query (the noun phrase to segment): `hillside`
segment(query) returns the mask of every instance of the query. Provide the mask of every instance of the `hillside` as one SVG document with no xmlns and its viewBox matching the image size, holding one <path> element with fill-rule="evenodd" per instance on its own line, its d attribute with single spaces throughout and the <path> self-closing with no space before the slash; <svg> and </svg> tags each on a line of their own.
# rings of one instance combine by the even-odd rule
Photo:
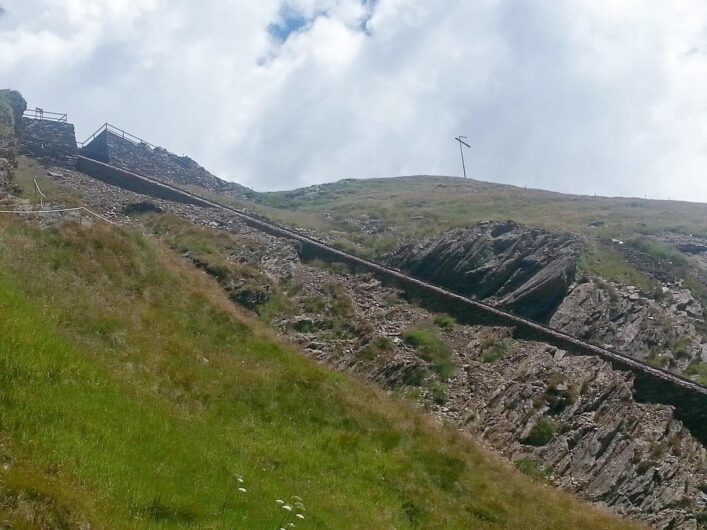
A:
<svg viewBox="0 0 707 530">
<path fill-rule="evenodd" d="M 372 257 L 459 291 L 548 323 L 584 339 L 622 351 L 707 384 L 707 336 L 702 312 L 707 302 L 707 204 L 639 199 L 576 196 L 454 178 L 420 176 L 388 179 L 352 180 L 260 196 L 257 208 L 263 214 L 312 231 L 341 248 Z"/>
<path fill-rule="evenodd" d="M 166 237 L 167 216 L 135 223 L 125 216 L 159 209 L 95 181 L 80 193 L 73 185 L 88 176 L 59 168 L 46 169 L 32 160 L 20 158 L 18 167 L 8 161 L 1 183 L 0 202 L 3 210 L 45 210 L 26 219 L 0 215 L 0 497 L 0 524 L 9 528 L 278 528 L 292 521 L 300 528 L 623 528 L 633 527 L 545 485 L 546 477 L 528 459 L 515 466 L 535 478 L 527 477 L 450 425 L 434 421 L 407 400 L 385 394 L 360 381 L 324 367 L 274 336 L 263 323 L 278 313 L 275 295 L 258 319 L 238 308 L 252 298 L 245 295 L 262 274 L 222 256 L 224 236 L 186 231 L 180 244 Z M 48 209 L 84 203 L 117 220 L 122 227 L 83 212 L 46 213 Z M 32 191 L 35 178 L 44 189 L 43 206 Z M 119 215 L 112 208 L 127 197 L 132 203 Z M 109 209 L 100 207 L 101 190 L 111 197 Z M 199 212 L 194 207 L 181 205 L 186 216 Z"/>
<path fill-rule="evenodd" d="M 318 255 L 304 239 L 172 188 L 168 194 L 153 181 L 172 182 L 173 160 L 156 157 L 150 179 L 86 158 L 67 166 L 69 147 L 46 153 L 45 146 L 70 139 L 73 128 L 22 120 L 19 147 L 22 153 L 0 177 L 6 210 L 39 210 L 24 222 L 9 220 L 11 248 L 6 267 L 17 298 L 38 306 L 31 329 L 51 329 L 51 340 L 63 340 L 77 358 L 87 354 L 121 385 L 116 395 L 138 396 L 141 412 L 110 420 L 118 431 L 130 434 L 132 454 L 102 418 L 89 425 L 98 442 L 66 421 L 46 436 L 73 441 L 59 456 L 62 468 L 110 507 L 91 510 L 83 502 L 49 501 L 26 512 L 24 500 L 8 503 L 8 517 L 27 521 L 48 507 L 48 527 L 57 526 L 55 507 L 73 521 L 96 519 L 107 510 L 111 527 L 134 519 L 147 526 L 274 527 L 273 508 L 259 509 L 268 495 L 304 497 L 311 527 L 370 527 L 371 521 L 395 528 L 520 527 L 582 527 L 585 515 L 567 515 L 564 505 L 537 504 L 501 484 L 512 482 L 535 498 L 552 485 L 627 518 L 659 528 L 696 528 L 705 521 L 707 474 L 701 389 L 645 366 L 613 363 L 611 355 L 586 344 L 578 350 L 552 333 L 535 336 L 517 332 L 527 327 L 514 317 L 476 321 L 466 317 L 478 304 L 452 310 L 449 293 L 436 307 L 423 293 L 390 283 L 371 266 L 363 272 L 336 261 L 344 256 L 331 248 Z M 654 323 L 661 321 L 654 361 L 668 359 L 672 370 L 692 369 L 702 341 L 697 327 L 702 306 L 686 288 L 644 276 L 667 290 L 649 300 L 642 288 L 575 273 L 587 247 L 582 233 L 488 220 L 432 234 L 421 242 L 399 237 L 391 249 L 376 255 L 379 260 L 420 275 L 438 274 L 434 282 L 522 313 L 539 306 L 551 312 L 552 324 L 582 336 L 588 329 L 609 340 L 628 337 L 638 357 L 656 336 Z M 330 214 L 276 209 L 216 193 L 201 185 L 198 165 L 191 188 L 216 200 L 313 224 L 317 236 L 332 240 Z M 148 460 L 145 479 L 132 476 L 112 454 L 102 463 L 95 446 L 107 440 L 118 457 L 160 454 L 165 443 L 175 450 L 174 460 Z M 360 233 L 394 235 L 394 230 L 368 218 L 359 220 Z M 177 427 L 150 408 L 154 396 L 180 422 Z M 17 433 L 36 447 L 39 429 Z M 184 492 L 187 475 L 200 494 L 190 499 Z M 27 466 L 51 453 L 40 449 L 26 459 Z M 164 474 L 169 476 L 154 499 L 148 494 Z M 144 421 L 155 437 L 132 434 Z M 47 212 L 64 206 L 86 206 L 89 210 Z M 503 460 L 475 447 L 477 443 L 503 454 Z M 322 506 L 320 518 L 313 520 L 312 505 Z M 242 503 L 253 490 L 257 495 L 252 504 Z M 604 527 L 604 523 L 586 520 L 587 527 Z M 220 510 L 210 495 L 223 496 Z M 672 344 L 676 355 L 662 353 Z M 359 244 L 357 253 L 372 252 Z M 95 456 L 75 457 L 84 450 Z"/>
<path fill-rule="evenodd" d="M 265 528 L 279 517 L 274 499 L 300 495 L 307 505 L 307 528 L 365 528 L 374 519 L 383 526 L 441 528 L 486 525 L 511 528 L 614 528 L 625 527 L 529 480 L 524 479 L 450 429 L 436 427 L 410 409 L 344 377 L 328 372 L 279 344 L 255 322 L 236 312 L 215 284 L 153 242 L 133 232 L 99 226 L 83 227 L 70 223 L 44 229 L 2 218 L 0 222 L 0 312 L 3 339 L 0 344 L 4 392 L 1 419 L 3 460 L 1 510 L 13 527 L 69 528 L 86 521 L 109 528 L 206 527 Z M 248 493 L 238 493 L 235 475 L 243 475 Z"/>
<path fill-rule="evenodd" d="M 417 176 L 381 179 L 347 180 L 290 191 L 262 194 L 258 201 L 261 205 L 277 209 L 316 214 L 329 213 L 330 222 L 344 232 L 359 232 L 361 240 L 375 239 L 379 245 L 367 244 L 370 248 L 392 247 L 392 243 L 383 244 L 395 236 L 421 238 L 449 229 L 487 220 L 503 221 L 511 219 L 517 222 L 555 230 L 570 230 L 593 236 L 614 237 L 633 232 L 653 233 L 675 231 L 705 235 L 707 228 L 704 220 L 707 213 L 707 205 L 675 201 L 659 201 L 634 198 L 614 198 L 571 195 L 451 177 Z M 379 225 L 378 237 L 371 237 L 362 225 L 367 219 Z M 386 240 L 385 230 L 393 231 Z"/>
<path fill-rule="evenodd" d="M 308 357 L 418 403 L 424 412 L 454 426 L 502 452 L 522 472 L 553 483 L 591 501 L 657 527 L 694 524 L 706 507 L 702 488 L 707 478 L 704 448 L 675 417 L 672 407 L 636 403 L 631 378 L 594 356 L 576 357 L 542 343 L 513 340 L 512 329 L 465 325 L 411 303 L 396 289 L 385 287 L 368 274 L 357 274 L 342 265 L 301 260 L 297 244 L 248 228 L 227 212 L 152 198 L 106 184 L 81 173 L 59 168 L 46 169 L 32 161 L 21 157 L 15 180 L 20 187 L 30 189 L 36 177 L 49 197 L 68 202 L 81 201 L 116 222 L 156 236 L 191 264 L 215 278 L 231 301 L 251 313 L 288 342 L 297 344 Z M 27 200 L 36 201 L 32 193 L 26 193 Z"/>
</svg>

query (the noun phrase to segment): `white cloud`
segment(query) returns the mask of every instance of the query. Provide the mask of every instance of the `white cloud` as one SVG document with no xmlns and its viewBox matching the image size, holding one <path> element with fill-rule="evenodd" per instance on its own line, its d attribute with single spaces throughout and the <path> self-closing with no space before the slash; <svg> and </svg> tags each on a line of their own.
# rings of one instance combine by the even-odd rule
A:
<svg viewBox="0 0 707 530">
<path fill-rule="evenodd" d="M 429 173 L 458 174 L 460 169 L 453 136 L 464 133 L 471 138 L 468 165 L 473 176 L 481 179 L 586 193 L 642 195 L 707 200 L 706 161 L 707 4 L 697 0 L 581 0 L 565 1 L 495 0 L 465 1 L 383 0 L 374 3 L 355 0 L 204 0 L 6 0 L 0 23 L 0 75 L 6 85 L 21 89 L 31 104 L 68 112 L 82 135 L 107 120 L 177 152 L 188 153 L 218 175 L 261 189 L 280 189 L 340 178 Z M 276 24 L 287 35 L 286 15 L 300 17 L 304 24 L 282 41 L 267 32 Z"/>
</svg>

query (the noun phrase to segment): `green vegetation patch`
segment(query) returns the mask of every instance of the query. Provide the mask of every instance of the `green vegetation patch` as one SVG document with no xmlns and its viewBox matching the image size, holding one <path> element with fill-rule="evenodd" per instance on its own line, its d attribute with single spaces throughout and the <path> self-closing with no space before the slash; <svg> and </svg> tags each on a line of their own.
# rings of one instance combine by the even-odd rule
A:
<svg viewBox="0 0 707 530">
<path fill-rule="evenodd" d="M 543 446 L 550 442 L 557 432 L 557 426 L 552 420 L 546 419 L 542 419 L 533 427 L 528 435 L 522 441 L 523 444 L 534 446 Z"/>
<path fill-rule="evenodd" d="M 441 329 L 446 330 L 453 329 L 457 323 L 455 319 L 448 315 L 439 315 L 434 318 L 434 324 Z"/>
<path fill-rule="evenodd" d="M 523 474 L 536 480 L 544 482 L 548 480 L 549 474 L 546 470 L 541 467 L 531 458 L 526 457 L 516 460 L 514 463 L 515 468 Z"/>
<path fill-rule="evenodd" d="M 440 337 L 437 330 L 428 326 L 410 328 L 403 333 L 403 338 L 406 343 L 418 349 L 422 358 L 431 363 L 433 370 L 443 379 L 448 379 L 454 373 L 454 366 L 452 362 L 453 351 L 450 345 Z"/>
<path fill-rule="evenodd" d="M 640 288 L 645 292 L 654 292 L 657 286 L 656 282 L 627 263 L 619 252 L 614 248 L 599 242 L 593 242 L 580 253 L 578 264 L 578 273 L 599 277 L 626 285 L 634 285 Z"/>
<path fill-rule="evenodd" d="M 650 239 L 641 238 L 629 242 L 630 246 L 644 253 L 657 259 L 667 261 L 676 266 L 683 266 L 688 264 L 687 258 L 678 251 L 668 246 Z"/>
<path fill-rule="evenodd" d="M 692 377 L 703 386 L 707 386 L 707 363 L 699 362 L 690 365 L 685 374 Z"/>
<path fill-rule="evenodd" d="M 480 360 L 484 363 L 492 363 L 504 357 L 514 342 L 512 338 L 506 337 L 499 340 L 493 339 L 489 344 L 483 345 L 483 353 Z"/>
</svg>

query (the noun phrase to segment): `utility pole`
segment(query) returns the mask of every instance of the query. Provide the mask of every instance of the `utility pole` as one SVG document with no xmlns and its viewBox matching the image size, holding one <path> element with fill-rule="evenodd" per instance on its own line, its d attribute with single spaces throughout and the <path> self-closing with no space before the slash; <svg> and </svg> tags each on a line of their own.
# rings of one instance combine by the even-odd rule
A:
<svg viewBox="0 0 707 530">
<path fill-rule="evenodd" d="M 457 136 L 459 137 L 455 137 L 455 140 L 460 143 L 459 144 L 462 163 L 464 178 L 466 179 L 467 177 L 463 152 L 463 146 L 470 148 L 471 146 L 462 139 L 464 139 L 468 138 L 465 136 Z"/>
</svg>

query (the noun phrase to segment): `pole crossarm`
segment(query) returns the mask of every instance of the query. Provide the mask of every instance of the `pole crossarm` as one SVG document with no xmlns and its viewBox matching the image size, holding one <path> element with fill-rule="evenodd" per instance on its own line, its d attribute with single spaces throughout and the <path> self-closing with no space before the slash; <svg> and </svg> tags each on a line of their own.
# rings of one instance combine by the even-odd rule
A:
<svg viewBox="0 0 707 530">
<path fill-rule="evenodd" d="M 471 148 L 471 147 L 468 143 L 463 140 L 467 138 L 466 136 L 457 136 L 459 137 L 455 137 L 455 141 L 459 142 L 460 151 L 462 163 L 463 171 L 464 178 L 466 179 L 467 177 L 463 150 L 463 146 L 466 146 L 467 148 Z"/>
</svg>

